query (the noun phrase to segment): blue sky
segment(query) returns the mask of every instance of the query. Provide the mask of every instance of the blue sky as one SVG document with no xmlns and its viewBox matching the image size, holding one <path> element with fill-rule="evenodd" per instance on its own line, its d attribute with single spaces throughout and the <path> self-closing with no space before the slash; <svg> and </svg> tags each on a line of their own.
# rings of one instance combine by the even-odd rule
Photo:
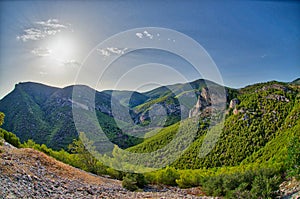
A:
<svg viewBox="0 0 300 199">
<path fill-rule="evenodd" d="M 95 46 L 111 36 L 120 32 L 135 28 L 146 27 L 159 27 L 172 29 L 180 32 L 190 37 L 202 45 L 218 67 L 225 85 L 237 88 L 257 82 L 263 82 L 271 80 L 292 81 L 300 76 L 300 3 L 293 1 L 181 1 L 177 0 L 171 1 L 166 0 L 142 1 L 93 1 L 0 1 L 0 98 L 9 93 L 17 82 L 33 81 L 61 87 L 76 83 L 76 78 L 81 65 L 89 53 Z M 186 61 L 175 55 L 165 52 L 145 50 L 130 53 L 118 60 L 104 78 L 106 82 L 95 89 L 99 90 L 115 88 L 115 84 L 121 77 L 117 75 L 119 66 L 129 69 L 139 64 L 144 64 L 145 70 L 137 70 L 128 77 L 130 81 L 124 82 L 118 89 L 138 89 L 144 86 L 149 89 L 152 85 L 141 85 L 146 70 L 149 78 L 153 76 L 159 84 L 175 83 L 176 79 L 162 65 L 184 69 L 179 71 L 189 81 L 200 78 L 189 68 L 193 68 Z M 103 56 L 110 56 L 122 53 L 126 46 L 122 49 L 112 46 L 113 48 L 97 51 Z M 99 60 L 94 65 L 101 68 Z M 157 63 L 152 66 L 148 64 L 153 62 Z"/>
</svg>

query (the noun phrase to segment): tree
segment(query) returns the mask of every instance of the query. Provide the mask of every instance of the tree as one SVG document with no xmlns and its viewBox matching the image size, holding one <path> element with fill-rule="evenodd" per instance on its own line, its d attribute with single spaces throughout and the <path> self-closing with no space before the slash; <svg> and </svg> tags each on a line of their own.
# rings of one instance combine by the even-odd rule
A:
<svg viewBox="0 0 300 199">
<path fill-rule="evenodd" d="M 0 126 L 2 126 L 4 122 L 4 120 L 5 114 L 1 112 L 0 113 Z"/>
<path fill-rule="evenodd" d="M 167 166 L 166 168 L 158 172 L 158 182 L 163 183 L 161 184 L 172 185 L 177 185 L 176 180 L 177 178 L 178 180 L 180 176 L 176 169 L 172 167 Z"/>
<path fill-rule="evenodd" d="M 143 188 L 146 183 L 144 176 L 144 175 L 141 174 L 129 173 L 125 176 L 123 177 L 122 186 L 127 189 L 131 191 L 134 191 L 140 188 Z"/>
<path fill-rule="evenodd" d="M 296 136 L 290 141 L 290 143 L 288 147 L 288 163 L 289 167 L 288 172 L 289 176 L 293 176 L 297 178 L 298 179 L 300 179 L 300 138 Z"/>
<path fill-rule="evenodd" d="M 14 146 L 19 148 L 21 145 L 20 139 L 14 134 L 10 132 L 8 132 L 5 130 L 0 128 L 0 137 L 4 138 L 4 140 Z"/>
<path fill-rule="evenodd" d="M 89 140 L 83 132 L 80 132 L 79 134 L 79 138 L 78 140 L 74 139 L 73 143 L 68 146 L 69 150 L 73 153 L 78 154 L 79 158 L 79 163 L 82 164 L 83 168 L 87 171 L 95 173 L 97 172 L 97 161 L 95 157 L 90 153 L 89 149 L 93 149 L 93 141 Z"/>
</svg>

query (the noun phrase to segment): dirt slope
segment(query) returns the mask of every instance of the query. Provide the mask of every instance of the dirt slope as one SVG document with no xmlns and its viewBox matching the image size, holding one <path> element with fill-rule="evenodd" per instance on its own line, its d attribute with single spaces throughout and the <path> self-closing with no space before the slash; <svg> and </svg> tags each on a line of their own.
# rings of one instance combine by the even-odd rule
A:
<svg viewBox="0 0 300 199">
<path fill-rule="evenodd" d="M 164 190 L 159 192 L 130 192 L 122 188 L 120 181 L 97 176 L 91 174 L 72 167 L 56 160 L 42 153 L 32 149 L 17 149 L 6 143 L 0 147 L 0 198 L 52 198 L 126 198 L 190 198 L 201 198 L 194 195 L 187 194 L 192 190 L 183 190 L 175 188 L 164 188 Z M 205 199 L 209 197 L 201 197 Z"/>
</svg>

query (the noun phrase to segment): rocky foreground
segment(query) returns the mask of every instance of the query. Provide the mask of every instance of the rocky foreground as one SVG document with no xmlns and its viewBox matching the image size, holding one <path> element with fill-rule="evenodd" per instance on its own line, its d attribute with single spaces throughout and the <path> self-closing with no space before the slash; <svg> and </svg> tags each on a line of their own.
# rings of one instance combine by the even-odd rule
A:
<svg viewBox="0 0 300 199">
<path fill-rule="evenodd" d="M 87 199 L 110 198 L 131 199 L 136 198 L 156 198 L 163 199 L 172 198 L 188 199 L 199 198 L 208 199 L 213 197 L 198 196 L 201 192 L 200 188 L 182 189 L 171 187 L 148 187 L 142 192 L 131 192 L 121 187 L 121 181 L 106 178 L 94 175 L 75 168 L 58 161 L 42 153 L 32 149 L 18 149 L 5 142 L 0 148 L 0 199 L 24 198 L 51 199 L 79 199 L 83 198 Z M 300 198 L 300 182 L 293 180 L 282 183 L 280 189 L 282 195 L 280 198 L 288 199 L 289 198 L 296 199 Z"/>
<path fill-rule="evenodd" d="M 130 192 L 123 188 L 120 181 L 97 176 L 91 174 L 62 163 L 42 153 L 32 149 L 17 149 L 6 143 L 0 147 L 0 198 L 39 198 L 43 199 L 48 198 L 55 198 L 60 199 L 67 198 L 71 199 L 76 198 L 120 198 L 124 199 L 141 198 L 211 198 L 195 196 L 200 193 L 198 188 L 184 190 L 182 189 L 171 187 L 165 187 L 160 189 L 156 189 L 156 192 L 151 191 L 153 188 L 143 192 Z"/>
</svg>

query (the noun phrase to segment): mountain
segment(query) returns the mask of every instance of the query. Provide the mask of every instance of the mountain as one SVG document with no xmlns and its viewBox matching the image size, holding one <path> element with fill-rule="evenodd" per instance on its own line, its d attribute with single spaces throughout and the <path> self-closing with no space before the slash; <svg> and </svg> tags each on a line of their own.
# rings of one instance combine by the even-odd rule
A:
<svg viewBox="0 0 300 199">
<path fill-rule="evenodd" d="M 190 109 L 195 105 L 197 98 L 194 93 L 201 94 L 201 90 L 207 84 L 218 85 L 209 81 L 202 80 L 198 80 L 193 82 L 184 84 L 177 84 L 168 86 L 160 87 L 151 91 L 143 93 L 127 91 L 108 91 L 98 92 L 86 86 L 82 85 L 69 86 L 64 88 L 57 88 L 37 83 L 30 82 L 20 83 L 16 85 L 14 90 L 6 96 L 0 102 L 0 112 L 4 112 L 6 116 L 6 121 L 3 127 L 8 130 L 13 132 L 20 138 L 22 142 L 31 139 L 38 143 L 44 143 L 51 148 L 56 149 L 66 148 L 78 135 L 74 122 L 72 107 L 79 108 L 83 111 L 94 111 L 102 129 L 111 141 L 122 148 L 127 148 L 143 141 L 142 135 L 151 130 L 164 126 L 168 126 L 188 117 Z M 166 115 L 165 121 L 160 119 L 161 112 Z M 144 128 L 133 128 L 133 123 L 141 126 Z M 72 96 L 74 88 L 78 96 Z M 178 103 L 181 98 L 184 103 Z M 210 104 L 205 102 L 202 100 L 204 104 Z M 147 126 L 150 122 L 152 126 Z"/>
<path fill-rule="evenodd" d="M 23 141 L 31 139 L 40 144 L 44 143 L 51 148 L 58 150 L 62 148 L 66 149 L 71 142 L 78 137 L 77 129 L 86 132 L 96 132 L 98 123 L 106 135 L 102 136 L 91 137 L 97 146 L 101 146 L 103 151 L 111 151 L 114 145 L 106 145 L 106 136 L 112 143 L 116 144 L 121 148 L 136 152 L 146 152 L 153 151 L 168 144 L 177 131 L 180 122 L 199 116 L 199 128 L 193 142 L 180 159 L 176 160 L 172 165 L 178 168 L 191 168 L 214 167 L 224 165 L 232 166 L 245 162 L 254 162 L 253 158 L 258 156 L 258 151 L 263 152 L 266 147 L 281 135 L 288 136 L 291 128 L 296 128 L 294 123 L 290 128 L 287 123 L 292 113 L 296 114 L 295 118 L 298 122 L 297 110 L 299 86 L 275 81 L 252 85 L 239 89 L 224 88 L 226 101 L 217 101 L 222 98 L 216 90 L 223 88 L 217 84 L 209 81 L 200 79 L 186 84 L 177 84 L 160 87 L 144 93 L 125 91 L 105 91 L 99 92 L 82 85 L 69 86 L 64 88 L 56 88 L 32 82 L 20 83 L 16 85 L 14 90 L 0 101 L 0 112 L 4 112 L 6 116 L 3 128 L 13 132 Z M 204 158 L 199 158 L 198 154 L 211 121 L 210 114 L 212 110 L 212 99 L 217 103 L 226 105 L 226 117 L 223 129 L 219 141 L 213 151 Z M 83 124 L 84 128 L 75 128 L 73 110 L 78 110 L 85 119 L 79 118 L 80 121 L 94 121 L 89 124 Z M 189 127 L 182 126 L 183 132 L 190 132 Z M 95 121 L 92 114 L 97 116 Z M 268 159 L 274 158 L 269 155 Z M 208 90 L 208 86 L 213 89 Z M 160 118 L 165 115 L 165 119 Z"/>
<path fill-rule="evenodd" d="M 134 107 L 140 104 L 142 104 L 148 100 L 150 98 L 146 95 L 135 91 L 125 91 L 111 90 L 107 90 L 102 92 L 105 93 L 109 95 L 114 97 L 116 100 L 120 101 L 120 103 L 124 106 Z"/>
<path fill-rule="evenodd" d="M 72 92 L 75 87 L 82 91 L 82 96 L 86 96 L 95 94 L 95 103 L 94 108 L 103 129 L 112 142 L 116 143 L 121 147 L 127 147 L 142 141 L 141 139 L 123 134 L 116 124 L 115 120 L 111 116 L 111 96 L 102 92 L 97 92 L 89 87 L 77 85 L 78 86 L 70 86 L 63 88 L 55 88 L 36 83 L 28 82 L 17 84 L 14 90 L 6 96 L 0 101 L 0 111 L 5 113 L 6 117 L 3 127 L 10 131 L 12 131 L 23 141 L 30 139 L 32 139 L 38 143 L 43 143 L 54 149 L 66 148 L 78 136 L 73 119 L 72 106 L 74 103 L 72 100 Z M 118 107 L 117 110 L 122 110 L 122 105 L 117 103 L 119 102 L 114 100 L 114 105 Z M 123 114 L 117 114 L 121 117 Z"/>
<path fill-rule="evenodd" d="M 236 98 L 231 100 L 229 109 L 227 111 L 224 127 L 221 131 L 220 136 L 215 146 L 210 153 L 204 157 L 198 156 L 201 154 L 202 146 L 209 131 L 209 122 L 206 117 L 200 117 L 199 128 L 193 142 L 176 161 L 172 163 L 172 166 L 179 169 L 192 169 L 209 168 L 225 166 L 236 166 L 241 164 L 275 162 L 282 162 L 286 156 L 286 149 L 289 143 L 289 140 L 300 135 L 300 87 L 274 81 L 272 82 L 251 85 L 239 90 Z M 150 134 L 153 135 L 140 144 L 127 149 L 129 151 L 139 153 L 147 153 L 156 151 L 164 147 L 176 138 L 179 139 L 178 133 L 179 125 L 187 135 L 189 131 L 189 127 L 183 123 L 176 123 L 157 132 Z M 168 151 L 176 151 L 176 149 L 169 146 Z M 178 140 L 179 144 L 185 140 Z M 153 159 L 158 158 L 153 155 Z"/>
<path fill-rule="evenodd" d="M 290 83 L 300 85 L 300 78 L 298 78 L 293 81 Z"/>
<path fill-rule="evenodd" d="M 191 109 L 194 109 L 195 105 L 200 103 L 203 105 L 202 109 L 204 109 L 210 105 L 210 101 L 207 90 L 209 86 L 210 94 L 213 95 L 215 90 L 216 91 L 225 95 L 223 96 L 219 96 L 221 100 L 226 94 L 227 102 L 236 96 L 237 90 L 225 87 L 225 88 L 215 83 L 208 80 L 200 79 L 192 82 L 186 83 L 176 84 L 167 86 L 163 86 L 144 93 L 142 93 L 150 98 L 143 103 L 134 107 L 133 106 L 133 110 L 139 118 L 136 123 L 146 123 L 146 124 L 150 122 L 149 113 L 154 108 L 153 105 L 155 104 L 164 108 L 168 117 L 164 124 L 156 123 L 153 121 L 158 127 L 165 126 L 169 126 L 181 120 L 189 117 Z M 198 110 L 193 114 L 197 114 Z M 222 91 L 217 91 L 218 89 Z M 214 97 L 216 99 L 219 97 Z M 221 90 L 224 89 L 224 91 Z"/>
<path fill-rule="evenodd" d="M 79 164 L 81 168 L 100 174 L 108 174 L 119 178 L 123 175 L 125 184 L 129 185 L 138 181 L 136 177 L 125 174 L 124 171 L 138 171 L 145 167 L 161 169 L 143 174 L 148 183 L 158 184 L 177 185 L 183 188 L 200 186 L 206 195 L 223 196 L 227 198 L 273 198 L 279 195 L 292 195 L 299 190 L 298 184 L 285 194 L 287 187 L 282 189 L 282 185 L 278 186 L 283 180 L 293 181 L 299 179 L 300 109 L 300 86 L 293 83 L 286 83 L 274 81 L 250 85 L 240 89 L 223 88 L 216 84 L 197 80 L 194 86 L 182 84 L 160 87 L 148 92 L 142 93 L 127 91 L 107 91 L 99 92 L 82 85 L 78 85 L 61 88 L 56 88 L 34 83 L 25 83 L 17 84 L 15 89 L 8 95 L 0 101 L 0 108 L 7 116 L 4 128 L 14 132 L 23 140 L 30 138 L 56 149 L 65 148 L 71 141 L 70 136 L 77 138 L 79 132 L 93 132 L 85 138 L 97 143 L 96 148 L 100 146 L 104 150 L 109 149 L 113 151 L 106 158 L 112 161 L 110 165 L 122 165 L 122 171 L 119 172 L 111 168 L 104 168 L 101 162 L 88 163 L 84 160 L 90 161 L 90 155 L 84 159 L 85 153 L 60 151 L 54 151 L 43 145 L 38 145 L 31 142 L 26 143 L 22 146 L 35 148 L 60 160 L 64 160 L 72 165 Z M 3 131 L 1 136 L 8 141 L 19 141 L 11 134 Z M 98 123 L 102 127 L 105 137 L 97 136 L 97 127 Z M 136 154 L 129 157 L 127 153 L 121 153 L 120 148 Z M 115 145 L 106 145 L 106 135 Z M 165 122 L 159 119 L 161 115 L 166 116 Z M 223 117 L 225 122 L 218 123 Z M 77 120 L 76 127 L 73 120 Z M 163 167 L 161 163 L 169 166 Z M 89 169 L 88 165 L 94 166 Z"/>
</svg>

